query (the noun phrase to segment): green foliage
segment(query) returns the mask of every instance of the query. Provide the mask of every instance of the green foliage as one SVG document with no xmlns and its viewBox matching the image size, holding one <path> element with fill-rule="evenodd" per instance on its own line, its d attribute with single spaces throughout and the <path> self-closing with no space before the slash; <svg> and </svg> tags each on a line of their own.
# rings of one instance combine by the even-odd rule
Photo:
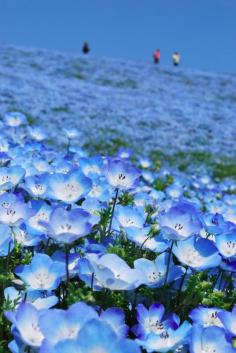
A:
<svg viewBox="0 0 236 353">
<path fill-rule="evenodd" d="M 196 307 L 200 304 L 210 306 L 216 306 L 223 309 L 227 310 L 231 310 L 233 305 L 236 301 L 236 292 L 231 285 L 228 290 L 224 291 L 214 289 L 214 285 L 216 278 L 214 277 L 209 278 L 205 272 L 200 272 L 190 276 L 187 282 L 186 288 L 180 295 L 180 299 L 175 308 L 175 309 L 183 318 L 187 318 L 190 310 Z"/>
<path fill-rule="evenodd" d="M 174 180 L 172 176 L 170 175 L 168 175 L 167 178 L 163 179 L 159 179 L 159 178 L 154 181 L 153 186 L 156 190 L 160 191 L 164 191 L 166 188 L 172 184 Z"/>
<path fill-rule="evenodd" d="M 51 109 L 52 111 L 58 113 L 62 112 L 66 112 L 66 113 L 70 111 L 70 109 L 68 105 L 64 105 L 66 106 L 61 106 L 55 107 Z"/>
</svg>

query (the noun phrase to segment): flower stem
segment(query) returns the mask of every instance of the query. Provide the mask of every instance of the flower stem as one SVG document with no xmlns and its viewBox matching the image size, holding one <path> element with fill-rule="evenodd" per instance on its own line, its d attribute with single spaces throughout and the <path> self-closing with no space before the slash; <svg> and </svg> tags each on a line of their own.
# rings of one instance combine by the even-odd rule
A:
<svg viewBox="0 0 236 353">
<path fill-rule="evenodd" d="M 184 282 L 185 279 L 187 274 L 188 268 L 188 267 L 187 265 L 185 272 L 182 277 L 181 280 L 180 285 L 178 291 L 177 297 L 176 301 L 178 305 L 179 303 L 180 297 Z"/>
<path fill-rule="evenodd" d="M 115 190 L 115 196 L 113 202 L 111 214 L 110 221 L 108 229 L 108 235 L 112 234 L 111 233 L 113 219 L 114 215 L 115 207 L 117 202 L 119 190 L 117 187 Z"/>
<path fill-rule="evenodd" d="M 167 266 L 166 273 L 165 277 L 164 286 L 166 286 L 168 278 L 170 263 L 172 252 L 173 247 L 174 243 L 174 239 L 173 241 L 172 239 L 171 244 L 169 252 Z"/>
</svg>

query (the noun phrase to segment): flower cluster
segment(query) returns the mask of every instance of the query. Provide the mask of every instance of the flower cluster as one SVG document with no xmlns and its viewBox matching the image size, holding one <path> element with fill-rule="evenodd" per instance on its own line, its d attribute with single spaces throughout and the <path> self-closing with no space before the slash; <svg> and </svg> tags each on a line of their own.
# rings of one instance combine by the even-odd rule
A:
<svg viewBox="0 0 236 353">
<path fill-rule="evenodd" d="M 113 157 L 100 156 L 90 157 L 83 149 L 73 147 L 73 140 L 77 135 L 75 131 L 67 129 L 68 145 L 63 152 L 46 146 L 46 135 L 39 129 L 29 129 L 29 134 L 21 133 L 21 125 L 28 122 L 23 114 L 15 112 L 6 114 L 4 122 L 7 129 L 1 132 L 0 155 L 0 254 L 2 301 L 4 296 L 4 314 L 1 318 L 0 343 L 14 353 L 30 352 L 35 353 L 108 353 L 173 352 L 210 353 L 235 352 L 236 320 L 235 294 L 236 278 L 236 185 L 231 179 L 217 184 L 209 174 L 188 176 L 167 166 L 157 169 L 149 159 L 140 158 L 132 165 L 130 151 L 122 149 Z M 158 181 L 162 181 L 162 187 L 158 187 Z M 7 330 L 11 322 L 11 333 Z"/>
</svg>

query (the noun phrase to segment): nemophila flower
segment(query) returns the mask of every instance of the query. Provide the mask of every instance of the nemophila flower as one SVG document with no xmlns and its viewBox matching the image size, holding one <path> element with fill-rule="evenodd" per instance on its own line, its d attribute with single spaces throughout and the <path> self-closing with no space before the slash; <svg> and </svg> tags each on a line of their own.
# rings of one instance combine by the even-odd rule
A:
<svg viewBox="0 0 236 353">
<path fill-rule="evenodd" d="M 63 158 L 59 159 L 59 157 L 52 162 L 52 166 L 54 167 L 54 171 L 57 173 L 63 174 L 67 174 L 75 168 L 74 164 L 70 161 L 66 160 Z"/>
<path fill-rule="evenodd" d="M 130 159 L 132 155 L 132 151 L 130 149 L 122 147 L 120 147 L 116 155 L 118 158 L 119 160 L 119 158 L 124 159 Z"/>
<path fill-rule="evenodd" d="M 9 112 L 4 115 L 4 121 L 7 126 L 13 127 L 15 128 L 21 125 L 26 123 L 26 117 L 23 113 L 19 112 Z"/>
<path fill-rule="evenodd" d="M 29 134 L 31 138 L 37 141 L 41 141 L 45 140 L 48 136 L 45 131 L 41 127 L 37 126 L 32 126 L 34 127 L 28 127 Z"/>
<path fill-rule="evenodd" d="M 26 224 L 27 232 L 33 235 L 47 234 L 47 229 L 44 225 L 44 224 L 49 222 L 50 218 L 50 216 L 54 208 L 46 203 L 42 201 L 36 200 L 31 200 L 31 205 L 34 211 L 35 212 L 33 216 L 28 219 L 25 223 Z"/>
<path fill-rule="evenodd" d="M 81 258 L 78 262 L 78 274 L 80 279 L 89 287 L 94 291 L 98 291 L 102 290 L 103 286 L 103 284 L 98 281 L 95 274 L 94 269 L 94 268 L 89 260 L 85 258 Z"/>
<path fill-rule="evenodd" d="M 154 206 L 153 205 L 153 200 L 151 196 L 145 192 L 140 192 L 134 196 L 134 205 L 138 207 L 144 207 L 148 205 Z"/>
<path fill-rule="evenodd" d="M 80 208 L 76 208 L 69 210 L 67 210 L 62 207 L 58 207 L 53 210 L 50 216 L 49 222 L 45 223 L 41 222 L 48 230 L 48 236 L 56 241 L 60 243 L 70 243 L 88 234 L 91 230 L 91 217 L 89 213 L 84 210 Z"/>
<path fill-rule="evenodd" d="M 150 168 L 151 166 L 151 162 L 148 158 L 142 157 L 140 159 L 139 157 L 138 163 L 141 167 L 142 168 L 147 169 L 145 168 Z"/>
<path fill-rule="evenodd" d="M 14 247 L 14 243 L 11 230 L 7 224 L 0 224 L 0 257 L 5 256 L 6 256 L 12 251 Z"/>
<path fill-rule="evenodd" d="M 87 196 L 93 199 L 97 199 L 99 201 L 103 202 L 107 202 L 110 200 L 111 196 L 110 187 L 106 179 L 102 178 L 99 178 L 95 180 L 94 179 L 92 187 Z"/>
<path fill-rule="evenodd" d="M 22 179 L 23 179 L 25 174 L 25 170 L 19 166 L 13 166 L 11 167 L 4 167 L 0 168 L 0 191 L 4 191 L 9 190 L 13 188 L 19 184 Z"/>
<path fill-rule="evenodd" d="M 112 160 L 108 160 L 105 173 L 108 181 L 110 185 L 114 188 L 118 189 L 125 190 L 131 189 L 137 186 L 139 181 L 140 173 L 133 165 L 126 161 L 121 160 L 117 160 L 111 159 Z"/>
<path fill-rule="evenodd" d="M 89 212 L 91 216 L 91 223 L 94 224 L 99 223 L 101 216 L 101 214 L 102 210 L 106 209 L 106 205 L 105 204 L 100 202 L 96 199 L 88 197 L 87 197 L 83 203 L 82 206 L 84 210 Z"/>
<path fill-rule="evenodd" d="M 212 241 L 202 238 L 197 238 L 193 236 L 184 241 L 180 241 L 176 244 L 175 244 L 173 248 L 173 252 L 180 262 L 196 270 L 202 270 L 202 271 L 207 269 L 212 268 L 219 266 L 221 259 L 217 249 Z"/>
<path fill-rule="evenodd" d="M 72 171 L 67 174 L 56 174 L 50 175 L 49 182 L 49 187 L 46 196 L 53 200 L 57 200 L 62 201 L 68 203 L 72 203 L 76 202 L 82 198 L 91 190 L 92 184 L 91 179 L 83 175 L 80 170 L 77 169 Z"/>
<path fill-rule="evenodd" d="M 22 223 L 18 226 L 16 226 L 12 227 L 12 233 L 13 237 L 16 242 L 17 243 L 24 247 L 30 247 L 38 245 L 40 242 L 46 239 L 46 234 L 42 234 L 41 232 L 33 232 L 29 231 L 25 223 Z"/>
<path fill-rule="evenodd" d="M 73 276 L 77 275 L 78 269 L 78 264 L 81 257 L 78 253 L 69 253 L 68 256 L 68 268 L 70 277 L 75 277 Z M 66 263 L 66 256 L 65 252 L 59 251 L 61 250 L 57 250 L 51 257 L 53 261 L 59 262 L 63 264 L 64 267 Z M 65 279 L 64 277 L 63 279 Z"/>
<path fill-rule="evenodd" d="M 141 271 L 136 269 L 132 269 L 128 266 L 126 262 L 118 256 L 114 254 L 107 254 L 100 256 L 93 254 L 88 254 L 87 259 L 89 260 L 89 264 L 96 280 L 103 288 L 107 288 L 113 290 L 128 290 L 137 288 L 141 284 L 143 283 L 143 275 Z"/>
<path fill-rule="evenodd" d="M 199 233 L 202 227 L 201 221 L 200 221 L 198 212 L 196 210 L 193 205 L 186 203 L 180 203 L 172 208 L 167 212 L 163 214 L 160 214 L 159 219 L 159 223 L 162 229 L 168 238 L 174 240 L 182 240 L 186 239 L 191 236 Z"/>
<path fill-rule="evenodd" d="M 113 226 L 114 229 L 119 229 L 119 227 L 126 230 L 128 228 L 137 228 L 142 229 L 143 226 L 145 222 L 146 216 L 145 212 L 143 208 L 136 208 L 130 205 L 125 206 L 117 205 L 115 211 Z"/>
<path fill-rule="evenodd" d="M 153 183 L 155 179 L 153 173 L 151 171 L 147 170 L 142 170 L 141 172 L 141 176 L 143 180 L 150 184 L 152 184 Z"/>
<path fill-rule="evenodd" d="M 85 175 L 93 179 L 95 179 L 99 177 L 102 174 L 103 170 L 103 160 L 101 157 L 97 156 L 98 157 L 82 158 L 79 161 L 79 165 L 84 175 Z"/>
<path fill-rule="evenodd" d="M 36 158 L 34 157 L 31 161 L 31 168 L 35 170 L 36 171 L 32 174 L 38 174 L 51 173 L 53 170 L 52 166 L 50 165 L 48 161 L 41 157 Z"/>
<path fill-rule="evenodd" d="M 134 327 L 133 330 L 137 337 L 136 342 L 145 349 L 149 352 L 167 352 L 172 351 L 184 344 L 188 342 L 188 337 L 191 331 L 192 327 L 190 323 L 186 321 L 180 325 L 180 321 L 177 315 L 174 314 L 164 317 L 165 310 L 163 304 L 153 304 L 148 310 L 141 303 L 137 307 L 137 319 L 139 324 Z"/>
<path fill-rule="evenodd" d="M 222 323 L 227 332 L 234 337 L 236 336 L 236 305 L 235 305 L 231 313 L 225 310 L 223 310 L 217 314 L 219 319 Z"/>
<path fill-rule="evenodd" d="M 100 315 L 100 319 L 101 319 L 109 324 L 112 328 L 118 337 L 123 338 L 125 338 L 126 337 L 129 330 L 128 326 L 125 323 L 125 315 L 123 310 L 119 308 L 113 307 L 111 308 L 109 308 L 104 311 L 102 311 Z"/>
<path fill-rule="evenodd" d="M 61 279 L 65 273 L 65 264 L 58 262 L 54 262 L 48 255 L 39 253 L 35 255 L 29 265 L 19 265 L 15 270 L 16 275 L 22 279 L 28 287 L 29 290 L 47 290 L 47 291 L 56 289 L 60 285 Z"/>
<path fill-rule="evenodd" d="M 152 199 L 153 199 L 155 204 L 158 202 L 159 203 L 164 200 L 166 196 L 164 192 L 159 190 L 152 189 L 150 193 L 149 194 Z"/>
<path fill-rule="evenodd" d="M 97 319 L 98 315 L 96 311 L 91 307 L 82 302 L 78 302 L 70 306 L 68 310 L 53 309 L 47 311 L 42 314 L 39 321 L 41 330 L 46 340 L 54 347 L 58 342 L 66 340 L 72 340 L 76 338 L 78 334 L 85 324 L 93 319 Z"/>
<path fill-rule="evenodd" d="M 93 239 L 94 238 L 84 238 L 84 243 L 79 247 L 84 254 L 93 253 L 100 255 L 105 254 L 107 251 L 107 246 L 108 246 L 114 242 L 114 238 L 111 238 L 107 237 L 102 243 Z"/>
<path fill-rule="evenodd" d="M 18 308 L 18 307 L 22 302 L 26 302 L 32 304 L 36 309 L 41 310 L 48 309 L 56 305 L 58 301 L 58 299 L 55 295 L 43 296 L 41 291 L 34 291 L 28 292 L 26 297 L 25 299 L 25 295 L 24 291 L 19 291 L 17 290 L 13 287 L 8 287 L 4 290 L 4 294 L 5 300 L 14 304 L 14 308 Z"/>
<path fill-rule="evenodd" d="M 196 324 L 200 325 L 204 327 L 213 326 L 223 327 L 223 325 L 221 321 L 218 316 L 218 315 L 222 310 L 222 309 L 215 307 L 208 308 L 200 305 L 196 308 L 192 310 L 191 311 L 189 315 L 189 316 L 192 320 L 194 324 Z"/>
<path fill-rule="evenodd" d="M 168 196 L 170 196 L 172 198 L 176 199 L 180 198 L 183 194 L 184 191 L 182 186 L 177 183 L 173 183 L 173 184 L 166 188 L 166 190 L 165 190 Z"/>
<path fill-rule="evenodd" d="M 0 150 L 1 154 L 3 152 L 8 152 L 9 148 L 9 142 L 8 140 L 1 137 L 0 144 Z"/>
<path fill-rule="evenodd" d="M 192 334 L 190 344 L 190 353 L 221 353 L 225 352 L 230 353 L 235 353 L 236 350 L 233 348 L 231 343 L 226 340 L 224 329 L 216 326 L 208 327 L 204 328 L 203 326 L 197 325 L 193 325 Z"/>
<path fill-rule="evenodd" d="M 29 193 L 32 197 L 43 198 L 44 198 L 45 195 L 47 191 L 48 187 L 49 174 L 47 173 L 42 173 L 44 174 L 30 176 L 26 177 L 24 181 L 20 186 Z"/>
<path fill-rule="evenodd" d="M 137 304 L 137 318 L 138 324 L 133 327 L 132 330 L 138 339 L 142 339 L 143 340 L 147 338 L 151 333 L 160 334 L 171 326 L 173 329 L 178 327 L 179 323 L 179 319 L 177 317 L 173 317 L 173 320 L 169 319 L 164 319 L 165 308 L 161 303 L 156 303 L 151 305 L 148 310 L 143 304 Z"/>
<path fill-rule="evenodd" d="M 1 223 L 5 223 L 11 226 L 20 224 L 24 221 L 31 217 L 34 213 L 34 211 L 30 208 L 28 204 L 23 201 L 17 196 L 15 194 L 5 193 L 4 194 L 0 196 L 0 221 Z"/>
<path fill-rule="evenodd" d="M 40 329 L 39 324 L 39 319 L 42 312 L 38 310 L 31 304 L 22 302 L 16 312 L 6 311 L 5 315 L 9 321 L 13 324 L 12 329 L 13 334 L 17 339 L 22 341 L 26 345 L 37 348 L 40 347 L 43 341 L 44 337 Z"/>
<path fill-rule="evenodd" d="M 150 234 L 150 226 L 146 226 L 141 229 L 137 228 L 130 228 L 126 229 L 126 235 L 129 240 L 138 245 L 142 249 L 147 249 L 156 252 L 162 252 L 166 250 L 169 246 L 169 240 L 165 239 L 163 239 L 163 237 L 161 233 L 156 236 L 150 237 L 149 232 Z"/>
<path fill-rule="evenodd" d="M 144 284 L 152 288 L 159 288 L 164 285 L 167 268 L 168 258 L 168 253 L 163 253 L 157 257 L 155 261 L 151 261 L 147 259 L 143 258 L 138 259 L 134 261 L 134 267 L 144 273 Z M 174 265 L 173 260 L 171 260 L 167 280 L 167 284 L 181 277 L 185 270 L 180 266 Z"/>
<path fill-rule="evenodd" d="M 76 338 L 72 340 L 65 340 L 57 344 L 53 347 L 50 347 L 46 341 L 41 347 L 40 353 L 94 353 L 141 353 L 140 349 L 136 343 L 128 339 L 120 339 L 112 329 L 110 325 L 103 321 L 97 319 L 93 319 L 85 324 L 78 334 Z"/>
<path fill-rule="evenodd" d="M 216 235 L 215 241 L 216 239 L 216 245 L 218 249 L 220 254 L 225 258 L 229 258 L 232 260 L 236 260 L 236 230 L 235 230 L 230 233 L 225 234 L 221 234 L 217 236 Z"/>
<path fill-rule="evenodd" d="M 64 128 L 63 131 L 64 132 L 66 136 L 69 140 L 79 138 L 80 134 L 80 133 L 77 129 L 71 128 Z"/>
</svg>

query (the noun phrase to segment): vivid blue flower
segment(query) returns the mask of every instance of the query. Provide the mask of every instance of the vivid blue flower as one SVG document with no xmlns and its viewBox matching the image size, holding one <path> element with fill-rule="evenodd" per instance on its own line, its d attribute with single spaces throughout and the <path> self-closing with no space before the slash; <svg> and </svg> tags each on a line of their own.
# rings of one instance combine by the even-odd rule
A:
<svg viewBox="0 0 236 353">
<path fill-rule="evenodd" d="M 217 236 L 216 235 L 215 241 L 216 239 L 216 245 L 218 249 L 220 254 L 225 258 L 228 258 L 232 260 L 236 260 L 236 230 L 235 230 L 230 233 L 225 234 L 221 234 Z"/>
<path fill-rule="evenodd" d="M 105 353 L 141 353 L 139 348 L 136 343 L 128 339 L 120 339 L 112 329 L 111 326 L 104 322 L 97 319 L 94 319 L 85 324 L 78 334 L 75 340 L 65 340 L 50 348 L 46 343 L 41 347 L 40 353 Z"/>
<path fill-rule="evenodd" d="M 125 315 L 122 309 L 113 307 L 111 308 L 109 308 L 104 311 L 101 312 L 100 317 L 103 321 L 107 322 L 112 328 L 116 334 L 119 338 L 125 338 L 127 335 L 129 329 L 127 325 L 125 323 Z"/>
<path fill-rule="evenodd" d="M 80 208 L 75 208 L 70 210 L 66 210 L 62 207 L 56 207 L 50 216 L 49 223 L 40 222 L 47 227 L 49 232 L 48 236 L 56 241 L 60 243 L 70 243 L 88 234 L 91 230 L 91 222 L 90 224 L 91 219 L 90 214 L 84 210 Z"/>
<path fill-rule="evenodd" d="M 98 157 L 82 158 L 79 161 L 79 163 L 80 167 L 84 175 L 91 178 L 91 179 L 95 179 L 99 177 L 102 174 L 103 170 L 103 160 L 101 157 L 97 156 Z"/>
<path fill-rule="evenodd" d="M 20 224 L 24 221 L 31 217 L 34 213 L 34 211 L 24 201 L 15 195 L 10 193 L 6 193 L 0 196 L 0 221 L 1 223 L 5 223 L 11 226 Z"/>
<path fill-rule="evenodd" d="M 25 225 L 26 223 L 27 232 L 31 234 L 32 235 L 39 235 L 46 234 L 47 230 L 47 229 L 44 225 L 44 224 L 49 222 L 51 214 L 53 210 L 52 206 L 50 206 L 45 202 L 37 200 L 32 200 L 31 203 L 32 209 L 34 210 L 35 214 L 27 220 L 26 219 Z"/>
<path fill-rule="evenodd" d="M 189 315 L 189 316 L 192 320 L 194 324 L 196 324 L 200 325 L 204 327 L 213 326 L 223 327 L 223 325 L 220 319 L 219 320 L 218 314 L 223 310 L 217 307 L 213 307 L 209 308 L 201 305 L 196 308 L 192 310 L 191 311 Z"/>
<path fill-rule="evenodd" d="M 112 290 L 128 290 L 136 288 L 143 283 L 143 275 L 141 271 L 136 269 L 132 269 L 128 266 L 126 262 L 118 256 L 114 254 L 107 254 L 100 256 L 93 254 L 88 254 L 87 257 L 91 269 L 95 279 L 103 288 L 108 288 Z M 88 264 L 87 266 L 87 277 L 88 275 Z M 91 284 L 92 278 L 89 283 Z"/>
<path fill-rule="evenodd" d="M 193 325 L 191 341 L 190 346 L 190 353 L 221 353 L 225 352 L 230 353 L 235 353 L 236 350 L 231 345 L 227 340 L 225 336 L 225 332 L 222 328 L 214 326 L 205 328 L 199 325 Z"/>
<path fill-rule="evenodd" d="M 73 170 L 67 174 L 52 174 L 49 179 L 48 186 L 48 190 L 46 196 L 53 200 L 57 200 L 62 201 L 66 203 L 72 203 L 76 202 L 84 197 L 91 190 L 92 184 L 91 179 L 82 174 L 80 170 L 76 169 L 77 170 Z"/>
<path fill-rule="evenodd" d="M 124 190 L 132 189 L 138 185 L 140 174 L 139 172 L 133 165 L 126 161 L 120 160 L 108 160 L 108 162 L 106 168 L 106 173 L 107 179 L 110 185 L 114 188 Z"/>
<path fill-rule="evenodd" d="M 73 276 L 77 275 L 78 269 L 78 264 L 81 257 L 80 254 L 76 253 L 69 253 L 68 256 L 68 268 L 70 277 L 75 277 Z M 66 253 L 59 250 L 57 250 L 51 257 L 53 261 L 59 262 L 63 264 L 63 266 L 65 266 L 66 260 Z"/>
<path fill-rule="evenodd" d="M 37 310 L 32 304 L 26 303 L 21 303 L 16 312 L 7 311 L 5 314 L 8 320 L 13 324 L 12 331 L 15 336 L 19 339 L 26 345 L 37 348 L 40 347 L 43 341 L 44 337 L 40 329 L 39 324 L 39 319 L 42 312 Z"/>
<path fill-rule="evenodd" d="M 175 244 L 173 248 L 173 252 L 180 262 L 188 266 L 193 269 L 198 270 L 204 270 L 215 267 L 219 266 L 220 262 L 221 262 L 221 258 L 213 242 L 207 239 L 201 238 L 197 238 L 193 236 L 184 241 L 180 241 L 176 244 Z"/>
<path fill-rule="evenodd" d="M 7 224 L 0 224 L 0 257 L 5 256 L 6 256 L 12 251 L 14 247 L 14 243 L 11 229 L 9 227 Z"/>
<path fill-rule="evenodd" d="M 125 230 L 128 228 L 137 228 L 142 229 L 143 226 L 145 222 L 146 216 L 145 212 L 143 208 L 136 208 L 130 205 L 125 206 L 117 205 L 115 211 L 114 219 L 113 224 L 113 228 L 118 229 L 120 228 Z"/>
<path fill-rule="evenodd" d="M 169 197 L 173 198 L 174 199 L 178 199 L 182 196 L 184 191 L 182 186 L 177 183 L 173 183 L 173 184 L 166 188 L 166 190 L 165 190 Z"/>
<path fill-rule="evenodd" d="M 45 140 L 48 136 L 44 130 L 45 129 L 43 129 L 39 126 L 35 126 L 31 127 L 28 127 L 28 130 L 31 138 L 37 141 L 41 141 Z"/>
<path fill-rule="evenodd" d="M 93 183 L 92 187 L 87 196 L 95 200 L 95 199 L 102 202 L 107 202 L 110 200 L 111 196 L 110 187 L 107 181 L 107 180 L 102 177 L 103 178 L 98 178 L 95 180 L 93 180 Z"/>
<path fill-rule="evenodd" d="M 116 155 L 118 158 L 125 159 L 130 159 L 132 155 L 132 151 L 129 149 L 122 147 L 120 147 Z"/>
<path fill-rule="evenodd" d="M 193 205 L 186 203 L 180 203 L 172 208 L 167 212 L 159 216 L 159 223 L 167 238 L 174 240 L 183 240 L 188 238 L 195 234 L 199 233 L 202 227 L 202 224 L 199 218 L 199 215 Z"/>
<path fill-rule="evenodd" d="M 19 112 L 9 112 L 4 115 L 4 122 L 5 122 L 7 126 L 13 127 L 15 128 L 21 125 L 26 123 L 26 117 L 23 113 Z"/>
<path fill-rule="evenodd" d="M 163 253 L 157 257 L 155 261 L 151 261 L 147 259 L 143 258 L 138 259 L 134 261 L 134 267 L 144 273 L 144 284 L 152 288 L 159 288 L 164 285 L 167 268 L 168 258 L 168 253 Z M 168 273 L 167 284 L 181 277 L 185 270 L 180 266 L 175 266 L 171 259 L 170 266 Z"/>
<path fill-rule="evenodd" d="M 231 335 L 235 337 L 236 335 L 236 305 L 235 305 L 232 311 L 233 312 L 230 312 L 223 310 L 217 314 L 224 327 Z"/>
<path fill-rule="evenodd" d="M 173 314 L 169 316 L 163 318 L 165 310 L 163 304 L 153 304 L 148 310 L 140 303 L 137 308 L 138 314 L 137 319 L 139 324 L 132 329 L 137 336 L 136 342 L 145 349 L 149 352 L 167 352 L 172 351 L 182 345 L 187 343 L 190 332 L 192 327 L 190 323 L 186 321 L 180 325 L 180 321 L 177 315 Z"/>
<path fill-rule="evenodd" d="M 39 253 L 35 255 L 29 265 L 19 265 L 15 270 L 16 275 L 24 281 L 28 288 L 28 290 L 41 290 L 48 291 L 56 289 L 60 285 L 61 280 L 65 273 L 65 264 L 58 262 L 54 262 L 48 255 Z"/>
<path fill-rule="evenodd" d="M 158 234 L 158 236 L 151 237 L 149 236 L 150 228 L 151 227 L 143 227 L 142 229 L 131 227 L 133 228 L 127 228 L 126 231 L 127 238 L 131 241 L 138 245 L 143 249 L 148 249 L 155 252 L 162 252 L 166 250 L 169 246 L 169 240 L 167 239 L 163 239 L 162 233 Z"/>
<path fill-rule="evenodd" d="M 32 197 L 43 198 L 44 198 L 48 188 L 49 173 L 44 173 L 39 175 L 28 176 L 26 177 L 24 183 L 21 184 L 21 187 L 27 191 Z"/>
<path fill-rule="evenodd" d="M 12 227 L 12 233 L 15 241 L 23 247 L 30 247 L 38 245 L 38 244 L 46 239 L 46 235 L 41 232 L 36 233 L 38 232 L 29 231 L 29 230 L 25 223 L 23 223 L 18 226 L 16 226 Z M 32 218 L 31 216 L 30 220 Z"/>
<path fill-rule="evenodd" d="M 58 299 L 55 295 L 51 295 L 47 296 L 43 295 L 41 291 L 32 291 L 27 293 L 27 297 L 25 299 L 25 295 L 24 291 L 19 291 L 17 290 L 13 287 L 9 287 L 5 288 L 4 293 L 5 300 L 12 302 L 14 304 L 14 308 L 16 308 L 23 302 L 31 303 L 35 308 L 39 310 L 48 309 L 56 305 L 58 301 Z"/>
<path fill-rule="evenodd" d="M 58 342 L 65 340 L 71 340 L 76 339 L 78 333 L 83 327 L 86 323 L 93 319 L 99 318 L 97 312 L 91 307 L 82 302 L 78 302 L 70 306 L 69 309 L 65 311 L 60 309 L 52 309 L 44 312 L 40 317 L 39 323 L 41 331 L 48 342 L 54 347 Z"/>
<path fill-rule="evenodd" d="M 0 191 L 6 191 L 12 189 L 17 186 L 24 177 L 25 173 L 25 170 L 19 166 L 13 166 L 11 167 L 4 167 L 0 168 Z"/>
</svg>

